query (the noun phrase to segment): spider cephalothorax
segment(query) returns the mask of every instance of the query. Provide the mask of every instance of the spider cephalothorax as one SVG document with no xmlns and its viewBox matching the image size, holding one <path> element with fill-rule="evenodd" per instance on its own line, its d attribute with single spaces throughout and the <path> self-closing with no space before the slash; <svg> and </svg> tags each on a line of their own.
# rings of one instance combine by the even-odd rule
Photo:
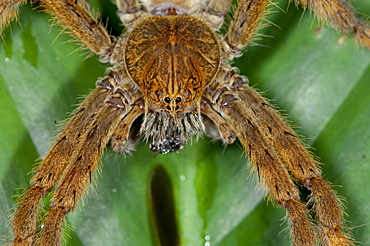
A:
<svg viewBox="0 0 370 246">
<path fill-rule="evenodd" d="M 200 100 L 205 87 L 212 81 L 219 69 L 221 61 L 221 53 L 216 35 L 211 28 L 198 18 L 184 15 L 173 15 L 171 16 L 151 16 L 140 20 L 131 31 L 126 40 L 125 61 L 128 72 L 132 80 L 142 89 L 145 103 L 145 116 L 141 131 L 146 139 L 152 138 L 151 150 L 163 153 L 175 151 L 182 148 L 189 138 L 194 135 L 199 135 L 205 130 L 200 114 Z"/>
<path fill-rule="evenodd" d="M 12 220 L 13 245 L 60 245 L 65 216 L 75 208 L 82 195 L 91 182 L 91 177 L 98 168 L 99 158 L 110 141 L 113 151 L 126 153 L 132 151 L 137 136 L 132 133 L 133 125 L 143 117 L 139 133 L 144 139 L 151 140 L 151 150 L 163 154 L 180 150 L 191 136 L 198 136 L 208 129 L 212 131 L 211 135 L 222 140 L 224 144 L 230 144 L 237 138 L 254 164 L 259 178 L 276 202 L 286 210 L 291 229 L 292 245 L 303 246 L 319 244 L 335 246 L 353 245 L 353 241 L 346 231 L 341 203 L 327 181 L 323 179 L 315 158 L 304 147 L 296 134 L 272 106 L 257 92 L 249 87 L 245 76 L 239 75 L 238 70 L 230 65 L 232 59 L 239 56 L 241 51 L 250 43 L 268 4 L 268 0 L 240 0 L 225 35 L 217 34 L 232 4 L 232 0 L 176 0 L 172 1 L 152 0 L 116 0 L 119 16 L 127 30 L 119 38 L 111 37 L 106 30 L 89 12 L 86 2 L 71 0 L 42 0 L 41 5 L 92 52 L 111 65 L 106 76 L 98 80 L 96 89 L 83 101 L 57 138 L 55 143 L 36 170 Z M 322 19 L 331 21 L 333 26 L 345 33 L 353 33 L 362 45 L 370 47 L 370 29 L 366 23 L 358 19 L 346 4 L 337 0 L 294 1 L 310 8 Z M 15 15 L 14 7 L 25 1 L 0 1 L 1 26 Z M 42 228 L 38 228 L 39 201 L 53 190 L 49 209 L 45 217 Z M 310 209 L 301 201 L 297 183 L 311 191 L 309 202 Z M 315 217 L 315 224 L 311 220 L 311 216 Z"/>
</svg>

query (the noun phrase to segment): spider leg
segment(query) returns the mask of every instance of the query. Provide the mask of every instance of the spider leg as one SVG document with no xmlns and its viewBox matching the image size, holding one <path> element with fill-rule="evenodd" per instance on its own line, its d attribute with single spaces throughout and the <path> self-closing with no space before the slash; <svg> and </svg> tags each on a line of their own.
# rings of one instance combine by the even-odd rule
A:
<svg viewBox="0 0 370 246">
<path fill-rule="evenodd" d="M 11 0 L 7 1 L 1 1 L 0 4 L 0 34 L 1 34 L 3 29 L 14 19 L 17 18 L 18 14 L 18 7 L 21 5 L 25 4 L 27 1 L 28 0 Z"/>
<path fill-rule="evenodd" d="M 120 95 L 115 94 L 108 100 L 105 103 L 89 126 L 82 135 L 78 146 L 74 151 L 70 159 L 67 167 L 60 180 L 50 201 L 50 209 L 47 214 L 41 234 L 40 238 L 36 239 L 36 245 L 61 245 L 60 241 L 62 232 L 63 224 L 65 217 L 76 205 L 86 188 L 91 182 L 92 176 L 98 167 L 98 162 L 103 151 L 115 130 L 127 113 L 131 111 L 132 107 L 123 102 Z"/>
<path fill-rule="evenodd" d="M 213 136 L 213 134 L 210 135 L 215 138 L 220 138 L 225 145 L 230 144 L 231 144 L 236 140 L 236 136 L 235 132 L 231 129 L 231 127 L 228 123 L 223 117 L 213 110 L 209 103 L 205 100 L 202 100 L 201 105 L 201 112 L 209 118 L 213 123 L 217 129 L 217 134 L 220 136 Z M 209 123 L 204 125 L 209 126 Z M 206 129 L 209 130 L 213 130 L 211 129 Z"/>
<path fill-rule="evenodd" d="M 292 237 L 293 245 L 314 245 L 315 241 L 327 245 L 353 245 L 350 237 L 344 233 L 345 228 L 341 204 L 335 193 L 321 176 L 321 172 L 310 152 L 305 149 L 292 129 L 286 124 L 273 107 L 254 90 L 244 83 L 240 75 L 234 74 L 230 79 L 227 85 L 222 82 L 215 83 L 204 96 L 212 103 L 211 107 L 226 120 L 234 131 L 254 164 L 259 176 L 278 203 L 286 209 L 292 230 Z M 298 191 L 291 178 L 311 190 L 310 202 L 318 222 L 318 239 L 316 238 L 307 210 L 301 202 Z M 231 68 L 223 68 L 230 72 Z"/>
<path fill-rule="evenodd" d="M 41 2 L 43 7 L 56 17 L 60 24 L 70 30 L 73 35 L 95 54 L 103 56 L 102 58 L 109 57 L 110 53 L 110 48 L 112 44 L 111 38 L 106 29 L 89 13 L 88 8 L 88 4 L 83 0 L 79 1 L 71 0 L 42 0 Z"/>
<path fill-rule="evenodd" d="M 83 132 L 105 100 L 112 92 L 106 88 L 106 83 L 103 81 L 84 101 L 76 111 L 71 119 L 57 139 L 54 145 L 51 149 L 46 157 L 38 167 L 30 182 L 30 188 L 27 189 L 18 207 L 13 216 L 12 221 L 14 237 L 14 245 L 30 245 L 34 239 L 36 229 L 38 209 L 41 198 L 47 195 L 59 179 L 67 164 L 73 152 L 75 144 L 80 141 L 80 133 Z"/>
<path fill-rule="evenodd" d="M 308 7 L 311 11 L 312 10 L 319 19 L 325 22 L 329 22 L 331 25 L 339 31 L 345 34 L 349 34 L 353 33 L 358 42 L 362 45 L 370 48 L 370 26 L 356 16 L 349 3 L 345 1 L 335 0 L 293 0 L 296 4 L 300 3 L 304 8 Z"/>
<path fill-rule="evenodd" d="M 256 118 L 258 119 L 260 132 L 264 126 L 263 131 L 268 139 L 269 143 L 275 148 L 294 180 L 302 184 L 311 191 L 311 195 L 310 202 L 313 206 L 313 210 L 318 221 L 319 236 L 319 240 L 325 242 L 325 245 L 353 245 L 349 236 L 344 233 L 345 229 L 343 215 L 343 211 L 341 207 L 341 203 L 334 192 L 326 181 L 321 177 L 321 171 L 313 157 L 302 145 L 296 135 L 287 125 L 275 111 L 271 106 L 264 102 L 262 97 L 249 87 L 245 86 L 245 89 L 241 89 L 240 98 L 254 98 L 256 99 L 254 108 L 260 106 L 261 110 L 253 110 Z"/>
<path fill-rule="evenodd" d="M 265 133 L 270 145 L 275 148 L 294 180 L 303 185 L 311 191 L 311 197 L 309 203 L 313 205 L 313 210 L 318 221 L 318 225 L 320 241 L 324 242 L 324 245 L 351 245 L 352 243 L 349 236 L 344 233 L 345 229 L 343 217 L 344 213 L 341 207 L 341 203 L 336 194 L 331 188 L 329 184 L 322 178 L 321 171 L 313 157 L 304 147 L 300 142 L 294 131 L 290 129 L 287 125 L 270 105 L 256 92 L 246 85 L 242 85 L 243 88 L 238 89 L 241 100 L 248 98 L 249 104 L 254 108 L 260 107 L 260 109 L 253 109 L 253 114 L 258 120 L 260 131 Z M 255 102 L 251 104 L 252 97 Z"/>
<path fill-rule="evenodd" d="M 230 23 L 226 37 L 226 41 L 232 49 L 234 53 L 239 54 L 240 51 L 251 41 L 253 36 L 257 30 L 259 26 L 261 17 L 264 15 L 265 9 L 267 5 L 268 0 L 240 0 L 237 8 Z"/>
<path fill-rule="evenodd" d="M 135 145 L 138 139 L 139 139 L 137 135 L 133 135 L 136 133 L 136 129 L 132 129 L 134 121 L 144 112 L 144 103 L 142 98 L 143 96 L 141 91 L 136 84 L 132 82 L 127 73 L 125 67 L 118 65 L 118 66 L 111 68 L 109 74 L 115 82 L 113 86 L 117 88 L 115 91 L 128 101 L 128 105 L 133 105 L 132 109 L 121 122 L 118 126 L 111 138 L 110 143 L 113 151 L 120 153 L 127 154 L 134 150 Z M 114 61 L 114 54 L 112 61 L 119 63 L 119 61 Z M 120 57 L 118 60 L 122 59 Z"/>
<path fill-rule="evenodd" d="M 317 15 L 319 19 L 329 23 L 339 31 L 345 34 L 349 34 L 354 33 L 357 40 L 362 46 L 370 47 L 370 26 L 355 15 L 349 4 L 344 1 L 332 0 L 295 0 L 296 4 L 301 4 L 304 8 L 308 7 L 310 9 Z M 226 41 L 237 55 L 253 39 L 253 36 L 259 27 L 261 16 L 262 18 L 265 13 L 264 9 L 268 6 L 268 0 L 241 0 L 239 3 L 229 27 L 226 37 Z"/>
<path fill-rule="evenodd" d="M 137 138 L 137 136 L 130 136 L 130 131 L 134 122 L 144 111 L 144 106 L 139 104 L 136 104 L 130 113 L 122 121 L 118 126 L 111 138 L 110 141 L 111 147 L 113 151 L 124 154 L 129 153 L 134 150 L 134 148 Z"/>
<path fill-rule="evenodd" d="M 237 99 L 234 93 L 223 92 L 214 100 L 209 100 L 215 102 L 212 106 L 229 124 L 234 131 L 254 164 L 261 182 L 263 182 L 278 204 L 284 207 L 287 211 L 288 217 L 291 225 L 293 245 L 300 246 L 305 246 L 314 245 L 315 239 L 313 228 L 306 209 L 299 199 L 299 192 L 292 180 L 280 157 L 266 135 L 265 129 L 261 129 L 260 119 L 256 118 L 254 111 L 259 110 L 261 106 L 255 107 L 256 103 L 267 103 L 264 101 L 256 102 L 256 94 L 251 98 L 239 91 L 247 86 L 241 85 L 237 85 L 235 89 L 238 88 Z M 258 94 L 258 100 L 260 99 Z"/>
</svg>

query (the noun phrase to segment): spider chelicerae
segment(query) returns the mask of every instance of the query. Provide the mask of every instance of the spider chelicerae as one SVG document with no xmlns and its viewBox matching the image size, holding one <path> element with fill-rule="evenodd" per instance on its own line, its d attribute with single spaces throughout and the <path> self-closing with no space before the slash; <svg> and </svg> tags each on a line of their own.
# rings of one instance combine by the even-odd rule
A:
<svg viewBox="0 0 370 246">
<path fill-rule="evenodd" d="M 198 3 L 191 2 L 187 4 L 180 1 L 175 3 L 143 3 L 145 13 L 137 2 L 118 2 L 121 18 L 127 28 L 127 35 L 117 39 L 111 38 L 106 32 L 82 7 L 86 3 L 44 1 L 45 7 L 77 35 L 78 39 L 105 61 L 115 65 L 105 77 L 99 80 L 97 88 L 89 95 L 76 112 L 31 180 L 31 185 L 14 216 L 13 227 L 16 243 L 31 243 L 35 240 L 40 245 L 58 245 L 64 217 L 74 207 L 84 188 L 90 182 L 91 172 L 96 169 L 97 161 L 108 140 L 116 151 L 127 153 L 135 142 L 129 134 L 130 126 L 139 116 L 144 115 L 140 134 L 149 140 L 151 149 L 158 153 L 174 152 L 182 148 L 190 136 L 201 134 L 205 130 L 229 145 L 237 136 L 254 162 L 259 175 L 272 195 L 288 212 L 288 219 L 291 223 L 293 243 L 297 245 L 311 245 L 316 239 L 312 226 L 299 199 L 299 195 L 285 168 L 289 169 L 290 173 L 297 182 L 312 190 L 311 204 L 318 215 L 316 228 L 322 231 L 318 240 L 329 241 L 332 245 L 351 244 L 347 237 L 340 231 L 342 219 L 338 202 L 326 182 L 321 179 L 320 172 L 310 155 L 302 146 L 294 133 L 276 113 L 272 106 L 246 85 L 247 79 L 239 74 L 227 62 L 240 53 L 243 47 L 250 42 L 266 4 L 262 1 L 251 2 L 241 1 L 225 37 L 213 33 L 222 25 L 224 15 L 228 12 L 230 3 L 213 1 Z M 58 171 L 62 177 L 51 201 L 51 207 L 42 228 L 41 237 L 36 234 L 36 212 L 31 213 L 32 208 L 36 209 L 40 199 L 54 187 L 59 178 Z M 368 28 L 353 16 L 351 29 L 341 30 L 348 32 L 355 30 L 360 43 L 367 44 Z M 334 24 L 349 23 L 340 17 Z M 47 170 L 48 163 L 58 170 Z M 78 176 L 79 183 L 73 179 L 74 175 Z M 86 158 L 90 159 L 81 165 L 81 161 Z M 334 2 L 330 4 L 341 7 L 339 3 Z"/>
</svg>

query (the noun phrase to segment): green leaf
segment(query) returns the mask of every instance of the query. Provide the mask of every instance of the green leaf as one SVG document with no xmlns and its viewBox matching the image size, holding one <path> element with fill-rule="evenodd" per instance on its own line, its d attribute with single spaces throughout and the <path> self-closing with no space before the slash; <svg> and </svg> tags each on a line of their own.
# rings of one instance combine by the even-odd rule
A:
<svg viewBox="0 0 370 246">
<path fill-rule="evenodd" d="M 107 149 L 102 159 L 102 173 L 97 178 L 94 188 L 68 219 L 74 230 L 68 230 L 67 245 L 158 245 L 151 214 L 148 190 L 152 173 L 160 164 L 168 174 L 174 194 L 175 219 L 178 223 L 181 245 L 289 245 L 288 224 L 282 221 L 285 211 L 270 204 L 264 199 L 265 191 L 257 184 L 255 174 L 251 172 L 239 143 L 225 148 L 219 143 L 211 143 L 210 139 L 205 138 L 187 145 L 180 153 L 154 156 L 145 143 L 140 144 L 132 156 L 121 156 Z M 350 36 L 343 45 L 336 44 L 340 36 L 328 27 L 318 28 L 308 13 L 304 15 L 293 8 L 287 13 L 273 13 L 267 18 L 280 27 L 272 26 L 261 31 L 270 37 L 256 42 L 269 47 L 257 46 L 249 47 L 245 55 L 235 62 L 243 74 L 248 75 L 251 85 L 261 91 L 277 105 L 286 111 L 294 125 L 300 126 L 300 133 L 308 138 L 306 142 L 312 145 L 323 163 L 323 175 L 334 184 L 339 194 L 347 198 L 346 211 L 356 240 L 370 246 L 370 194 L 367 188 L 370 184 L 370 127 L 370 96 L 370 58 L 369 51 L 356 45 Z M 78 47 L 76 43 L 69 43 L 70 37 L 64 34 L 59 35 L 60 27 L 50 27 L 49 16 L 25 6 L 21 8 L 20 24 L 15 23 L 3 34 L 5 43 L 0 48 L 0 205 L 0 238 L 9 239 L 10 228 L 6 225 L 14 203 L 14 196 L 22 193 L 18 188 L 26 188 L 30 177 L 29 173 L 36 159 L 47 151 L 61 122 L 80 100 L 75 98 L 88 94 L 98 77 L 102 77 L 107 66 L 98 62 L 96 57 L 85 59 L 84 51 L 75 51 Z M 119 33 L 120 29 L 112 3 L 95 2 L 93 7 L 98 8 L 105 18 L 109 16 L 109 26 L 113 26 L 112 33 Z M 363 2 L 361 12 L 370 13 L 370 4 Z M 286 2 L 278 4 L 285 10 Z"/>
</svg>

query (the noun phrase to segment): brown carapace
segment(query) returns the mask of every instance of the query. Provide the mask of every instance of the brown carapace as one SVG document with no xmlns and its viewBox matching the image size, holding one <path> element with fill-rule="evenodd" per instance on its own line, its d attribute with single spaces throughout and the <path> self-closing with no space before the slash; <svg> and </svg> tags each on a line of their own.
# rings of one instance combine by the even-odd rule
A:
<svg viewBox="0 0 370 246">
<path fill-rule="evenodd" d="M 310 152 L 306 150 L 295 133 L 273 107 L 257 92 L 248 86 L 246 77 L 238 74 L 238 69 L 231 66 L 229 61 L 239 56 L 244 47 L 250 43 L 269 2 L 265 0 L 240 0 L 225 34 L 218 33 L 232 4 L 232 0 L 181 0 L 173 1 L 151 0 L 117 0 L 116 4 L 126 31 L 118 38 L 110 36 L 106 30 L 91 14 L 85 0 L 41 0 L 41 6 L 53 15 L 57 23 L 61 25 L 88 49 L 100 57 L 102 61 L 111 64 L 106 76 L 98 80 L 97 87 L 83 101 L 57 138 L 53 146 L 36 170 L 14 214 L 12 221 L 13 245 L 36 245 L 49 246 L 60 245 L 65 216 L 76 206 L 86 188 L 90 185 L 92 173 L 97 170 L 99 158 L 110 141 L 113 151 L 125 153 L 133 149 L 131 127 L 142 117 L 140 136 L 151 142 L 150 148 L 157 153 L 166 153 L 180 150 L 191 136 L 198 136 L 212 128 L 225 145 L 238 139 L 248 154 L 261 180 L 278 205 L 286 209 L 291 231 L 292 244 L 298 246 L 320 245 L 341 246 L 354 244 L 344 223 L 342 206 L 335 193 L 323 178 L 317 163 Z M 326 21 L 344 34 L 353 33 L 359 43 L 370 48 L 370 29 L 366 23 L 357 18 L 345 2 L 336 0 L 295 0 L 294 2 L 309 8 L 322 20 Z M 15 17 L 17 5 L 27 2 L 16 0 L 1 0 L 0 5 L 0 26 L 2 27 Z M 42 229 L 37 227 L 40 200 L 54 190 L 50 203 L 50 208 L 45 216 Z M 301 199 L 295 182 L 310 190 L 309 210 Z"/>
<path fill-rule="evenodd" d="M 145 115 L 141 130 L 142 135 L 147 139 L 152 139 L 151 150 L 164 154 L 181 149 L 190 137 L 194 135 L 200 136 L 204 131 L 204 126 L 200 113 L 200 103 L 203 91 L 215 77 L 221 65 L 221 53 L 219 44 L 216 36 L 212 29 L 202 21 L 195 17 L 183 15 L 175 16 L 153 16 L 141 20 L 129 34 L 126 42 L 125 61 L 128 73 L 131 78 L 140 88 L 143 93 L 145 104 Z"/>
</svg>

